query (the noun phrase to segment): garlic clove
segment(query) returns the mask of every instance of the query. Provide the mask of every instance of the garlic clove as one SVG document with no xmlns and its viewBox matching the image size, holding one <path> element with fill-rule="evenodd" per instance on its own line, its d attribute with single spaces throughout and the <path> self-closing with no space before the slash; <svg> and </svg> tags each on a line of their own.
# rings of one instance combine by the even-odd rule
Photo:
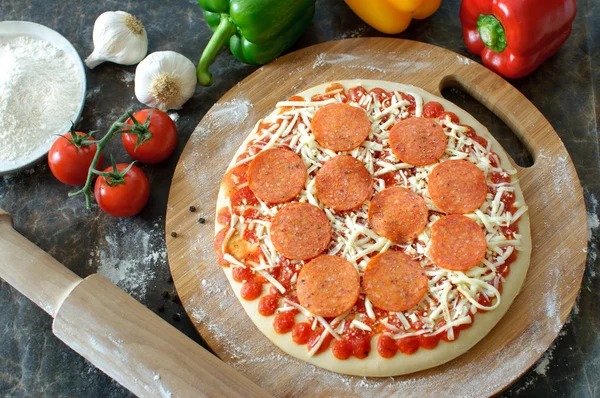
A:
<svg viewBox="0 0 600 398">
<path fill-rule="evenodd" d="M 148 48 L 148 41 L 146 31 L 143 25 L 135 16 L 123 11 L 108 11 L 100 15 L 96 20 L 94 25 L 93 34 L 94 51 L 90 55 L 85 61 L 86 65 L 91 69 L 104 62 L 108 61 L 123 65 L 133 65 L 139 63 L 146 56 Z"/>
<path fill-rule="evenodd" d="M 170 51 L 162 51 L 149 54 L 137 67 L 135 75 L 135 94 L 138 100 L 146 105 L 165 111 L 172 109 L 178 109 L 193 96 L 196 86 L 196 70 L 194 64 L 186 57 L 176 52 Z"/>
</svg>

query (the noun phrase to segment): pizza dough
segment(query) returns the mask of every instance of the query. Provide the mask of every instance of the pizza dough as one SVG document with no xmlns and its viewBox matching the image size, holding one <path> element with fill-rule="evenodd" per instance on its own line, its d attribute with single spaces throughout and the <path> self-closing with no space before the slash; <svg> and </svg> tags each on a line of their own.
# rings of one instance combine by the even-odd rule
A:
<svg viewBox="0 0 600 398">
<path fill-rule="evenodd" d="M 528 214 L 520 214 L 518 224 L 520 237 L 519 256 L 510 266 L 510 272 L 504 281 L 501 299 L 492 306 L 493 310 L 483 313 L 476 313 L 472 328 L 461 330 L 456 340 L 451 342 L 441 341 L 433 350 L 424 349 L 423 345 L 410 355 L 405 354 L 410 348 L 404 347 L 410 343 L 401 339 L 400 350 L 396 354 L 391 337 L 384 335 L 376 335 L 370 341 L 370 354 L 362 359 L 351 357 L 342 361 L 335 357 L 332 348 L 341 340 L 335 340 L 330 348 L 313 356 L 308 355 L 307 345 L 295 344 L 292 337 L 295 333 L 278 334 L 273 327 L 274 319 L 282 314 L 267 316 L 259 315 L 259 300 L 250 301 L 242 300 L 240 294 L 243 285 L 233 279 L 233 266 L 223 268 L 235 292 L 247 313 L 261 332 L 288 354 L 313 364 L 336 372 L 364 376 L 382 377 L 409 373 L 439 365 L 462 354 L 484 337 L 502 317 L 519 291 L 526 275 L 531 249 Z M 440 103 L 446 111 L 455 113 L 461 124 L 470 126 L 480 138 L 490 143 L 491 150 L 497 154 L 499 166 L 510 172 L 514 171 L 506 154 L 485 128 L 468 114 L 449 102 L 415 87 L 384 81 L 357 80 L 336 82 L 343 85 L 350 100 L 362 91 L 361 86 L 367 91 L 380 88 L 389 92 L 396 90 L 422 99 L 423 110 L 428 109 L 427 102 L 434 101 Z M 324 137 L 319 143 L 346 150 L 359 147 L 364 141 L 364 122 L 355 122 L 346 129 L 349 133 L 345 136 L 335 129 L 321 129 Z M 415 140 L 409 140 L 405 148 L 396 149 L 397 154 L 408 153 L 406 160 L 428 162 L 437 155 L 435 151 L 415 144 Z M 220 212 L 234 196 L 227 199 L 228 185 L 226 180 L 221 187 L 217 204 L 218 220 L 228 220 Z M 237 232 L 224 228 L 224 224 L 216 223 L 215 249 L 222 248 L 222 244 L 230 233 L 233 237 Z M 259 123 L 232 159 L 229 169 L 238 169 L 238 156 L 245 152 L 247 144 L 257 137 Z M 315 94 L 323 94 L 331 84 L 327 83 L 298 94 L 302 98 L 310 98 Z M 516 202 L 523 204 L 524 200 L 515 175 L 512 178 Z M 296 324 L 305 328 L 304 315 L 299 313 L 291 316 L 296 318 Z M 263 298 L 280 288 L 273 282 L 270 289 L 263 289 Z M 439 142 L 439 134 L 426 134 L 433 146 Z M 430 210 L 443 211 L 431 200 L 426 203 Z M 340 120 L 333 119 L 320 124 L 337 126 Z M 284 103 L 286 110 L 295 109 L 293 103 Z M 267 272 L 258 272 L 265 278 L 272 277 Z M 374 176 L 376 181 L 387 176 Z M 270 117 L 280 113 L 277 108 Z M 473 213 L 468 213 L 468 217 L 476 219 Z M 308 167 L 308 174 L 315 173 Z M 286 306 L 298 305 L 286 302 Z M 348 153 L 333 153 L 338 156 Z M 219 259 L 224 261 L 222 252 Z M 362 206 L 367 206 L 368 199 Z"/>
</svg>

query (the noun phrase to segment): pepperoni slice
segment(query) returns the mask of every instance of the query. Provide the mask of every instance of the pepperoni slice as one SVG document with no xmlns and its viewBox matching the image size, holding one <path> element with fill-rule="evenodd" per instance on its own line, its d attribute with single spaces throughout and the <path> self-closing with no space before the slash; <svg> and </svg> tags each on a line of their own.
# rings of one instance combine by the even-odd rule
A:
<svg viewBox="0 0 600 398">
<path fill-rule="evenodd" d="M 372 229 L 379 235 L 391 240 L 396 243 L 408 243 L 414 241 L 420 233 L 424 230 L 428 220 L 428 209 L 424 199 L 419 195 L 405 188 L 398 186 L 393 186 L 383 190 L 374 196 L 369 206 L 368 217 L 369 223 Z"/>
<path fill-rule="evenodd" d="M 297 293 L 300 304 L 313 314 L 325 317 L 336 317 L 351 309 L 357 301 L 360 291 L 360 277 L 354 266 L 346 260 L 338 256 L 322 255 L 304 265 L 298 275 Z"/>
<path fill-rule="evenodd" d="M 387 251 L 372 258 L 367 265 L 363 275 L 362 285 L 367 296 L 373 305 L 387 311 L 405 311 L 414 307 L 422 300 L 428 289 L 428 280 L 422 267 L 403 252 L 397 251 Z"/>
<path fill-rule="evenodd" d="M 306 203 L 293 202 L 285 205 L 277 212 L 272 221 L 270 232 L 270 236 L 273 243 L 278 252 L 289 259 L 306 260 L 314 258 L 327 248 L 331 239 L 332 233 L 332 229 L 329 220 L 323 211 L 316 206 Z"/>
<path fill-rule="evenodd" d="M 350 210 L 358 207 L 371 196 L 373 188 L 373 181 L 371 175 L 362 162 L 349 155 L 339 155 L 326 162 L 318 172 L 315 179 L 316 192 L 319 199 L 325 206 L 341 211 Z"/>
<path fill-rule="evenodd" d="M 304 187 L 307 175 L 307 171 L 300 157 L 292 151 L 282 148 L 275 148 L 262 151 L 251 161 L 248 171 L 248 182 L 250 190 L 259 198 L 266 202 L 273 203 L 284 203 L 296 197 Z"/>
<path fill-rule="evenodd" d="M 392 128 L 389 135 L 391 150 L 399 159 L 406 163 L 416 166 L 423 166 L 435 163 L 444 155 L 447 145 L 448 140 L 441 125 L 430 118 L 412 117 L 403 120 L 395 124 Z"/>
<path fill-rule="evenodd" d="M 487 243 L 485 238 L 485 234 L 481 227 L 474 221 L 467 217 L 462 215 L 449 215 L 440 219 L 433 224 L 431 228 L 431 234 L 430 257 L 433 262 L 440 267 L 455 271 L 467 271 L 479 264 L 486 254 Z"/>
<path fill-rule="evenodd" d="M 487 190 L 487 186 L 483 172 L 476 166 L 472 163 L 465 160 L 449 160 L 441 163 L 434 168 L 429 177 L 429 181 L 428 190 L 431 198 L 437 207 L 447 213 L 452 213 L 463 214 L 473 212 L 481 206 L 486 198 Z"/>
<path fill-rule="evenodd" d="M 368 136 L 371 128 L 371 124 L 365 111 L 361 108 L 341 103 L 329 104 L 319 109 L 315 114 L 312 120 L 311 127 L 315 138 L 319 144 L 328 149 L 335 151 L 349 151 L 361 145 Z"/>
</svg>

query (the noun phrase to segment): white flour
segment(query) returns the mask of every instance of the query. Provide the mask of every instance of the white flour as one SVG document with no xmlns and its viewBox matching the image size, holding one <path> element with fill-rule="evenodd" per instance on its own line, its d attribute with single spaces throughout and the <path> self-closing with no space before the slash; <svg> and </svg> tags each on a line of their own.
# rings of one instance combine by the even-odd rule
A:
<svg viewBox="0 0 600 398">
<path fill-rule="evenodd" d="M 75 64 L 64 52 L 47 42 L 20 35 L 0 42 L 0 143 L 0 161 L 8 161 L 15 162 L 18 158 L 30 153 L 54 140 L 56 134 L 64 134 L 68 129 L 70 119 L 75 117 L 80 102 L 81 82 L 74 76 L 78 76 Z"/>
<path fill-rule="evenodd" d="M 103 242 L 91 250 L 89 260 L 90 266 L 96 265 L 98 273 L 104 276 L 133 297 L 140 300 L 145 298 L 150 283 L 156 279 L 157 270 L 162 266 L 166 266 L 167 256 L 165 247 L 164 234 L 159 221 L 154 224 L 150 232 L 145 232 L 140 221 L 133 218 L 118 220 L 117 225 L 112 225 Z M 122 248 L 133 248 L 128 250 Z"/>
</svg>

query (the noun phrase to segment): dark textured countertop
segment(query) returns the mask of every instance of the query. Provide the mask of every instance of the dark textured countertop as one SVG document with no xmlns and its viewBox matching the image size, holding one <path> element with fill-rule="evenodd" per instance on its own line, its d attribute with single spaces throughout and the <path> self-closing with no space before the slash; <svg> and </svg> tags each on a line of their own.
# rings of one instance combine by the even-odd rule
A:
<svg viewBox="0 0 600 398">
<path fill-rule="evenodd" d="M 254 71 L 254 67 L 239 63 L 226 51 L 222 51 L 213 66 L 215 84 L 209 88 L 198 87 L 195 95 L 178 114 L 179 141 L 175 155 L 159 166 L 143 166 L 151 182 L 152 190 L 149 204 L 138 217 L 117 220 L 101 212 L 96 205 L 87 211 L 82 198 L 67 199 L 70 188 L 54 180 L 45 162 L 15 175 L 0 178 L 0 207 L 12 214 L 18 231 L 82 277 L 100 272 L 193 339 L 202 343 L 177 298 L 169 277 L 164 234 L 164 218 L 171 177 L 179 156 L 196 125 L 213 103 L 235 84 Z M 562 138 L 576 165 L 586 198 L 590 239 L 587 267 L 577 304 L 559 337 L 536 365 L 503 394 L 507 396 L 563 396 L 600 397 L 600 264 L 597 258 L 600 235 L 598 224 L 598 200 L 600 196 L 600 172 L 598 135 L 600 103 L 600 14 L 593 14 L 593 0 L 580 0 L 572 35 L 562 50 L 531 75 L 512 83 L 540 109 Z M 0 281 L 0 396 L 124 397 L 130 394 L 59 341 L 51 332 L 51 318 L 4 282 Z M 149 51 L 170 50 L 179 52 L 196 62 L 210 34 L 195 0 L 97 1 L 0 0 L 0 20 L 21 20 L 37 22 L 55 29 L 70 40 L 84 59 L 92 50 L 92 29 L 95 18 L 105 10 L 125 10 L 139 17 L 146 26 L 150 44 Z M 134 68 L 105 63 L 92 71 L 87 70 L 88 92 L 80 129 L 105 131 L 129 107 L 140 107 L 133 94 Z M 319 0 L 314 21 L 295 49 L 334 39 L 381 35 L 362 22 L 340 0 Z M 479 61 L 468 52 L 463 44 L 458 17 L 459 0 L 444 0 L 441 9 L 428 20 L 413 22 L 409 29 L 397 36 L 438 45 Z M 449 90 L 444 95 L 471 113 L 492 131 L 519 164 L 531 164 L 531 157 L 506 126 L 482 106 L 461 92 Z M 115 139 L 107 148 L 118 160 L 129 161 L 126 153 Z"/>
</svg>

